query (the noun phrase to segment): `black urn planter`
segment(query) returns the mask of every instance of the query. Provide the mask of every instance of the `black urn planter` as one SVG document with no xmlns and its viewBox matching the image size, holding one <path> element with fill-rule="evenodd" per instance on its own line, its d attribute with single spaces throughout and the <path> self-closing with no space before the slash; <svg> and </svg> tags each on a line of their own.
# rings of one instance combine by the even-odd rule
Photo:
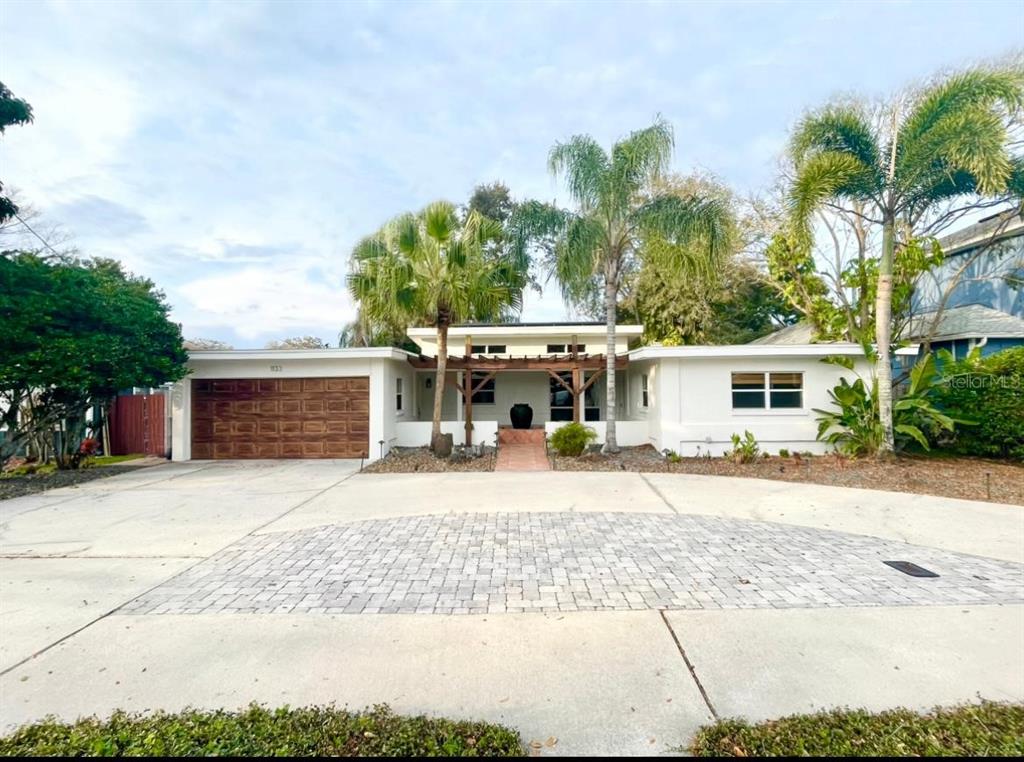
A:
<svg viewBox="0 0 1024 762">
<path fill-rule="evenodd" d="M 531 405 L 524 403 L 516 403 L 510 409 L 510 420 L 514 429 L 530 429 L 533 418 L 533 411 Z"/>
</svg>

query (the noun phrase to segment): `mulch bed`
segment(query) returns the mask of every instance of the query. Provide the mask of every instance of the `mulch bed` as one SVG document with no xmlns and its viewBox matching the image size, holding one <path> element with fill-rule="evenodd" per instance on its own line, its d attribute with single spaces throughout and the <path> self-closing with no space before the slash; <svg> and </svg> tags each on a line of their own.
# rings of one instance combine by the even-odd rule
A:
<svg viewBox="0 0 1024 762">
<path fill-rule="evenodd" d="M 112 465 L 77 470 L 55 471 L 48 473 L 0 477 L 0 500 L 10 499 L 62 487 L 72 486 L 136 470 L 144 466 L 136 465 Z"/>
<path fill-rule="evenodd" d="M 617 455 L 586 454 L 577 458 L 553 456 L 553 468 L 564 471 L 615 471 L 660 472 L 757 478 L 933 495 L 1001 503 L 1024 504 L 1024 464 L 975 458 L 952 457 L 902 456 L 891 460 L 851 459 L 838 456 L 796 457 L 765 456 L 750 464 L 740 464 L 725 458 L 685 458 L 675 463 L 670 462 L 651 446 L 625 448 Z"/>
<path fill-rule="evenodd" d="M 363 473 L 405 473 L 428 472 L 485 472 L 494 470 L 494 448 L 485 448 L 485 454 L 478 457 L 460 457 L 457 450 L 451 459 L 436 458 L 428 448 L 396 448 L 391 450 L 386 457 L 363 468 Z"/>
</svg>

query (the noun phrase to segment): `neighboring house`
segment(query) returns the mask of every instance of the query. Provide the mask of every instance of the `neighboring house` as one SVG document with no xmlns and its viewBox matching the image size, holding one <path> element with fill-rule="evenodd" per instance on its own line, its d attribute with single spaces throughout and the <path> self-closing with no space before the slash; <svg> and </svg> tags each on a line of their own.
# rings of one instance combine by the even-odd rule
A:
<svg viewBox="0 0 1024 762">
<path fill-rule="evenodd" d="M 959 359 L 976 346 L 980 346 L 983 356 L 1024 343 L 1024 269 L 1024 220 L 1018 212 L 995 215 L 939 240 L 944 256 L 943 262 L 919 278 L 912 298 L 913 314 L 899 334 L 905 344 L 923 346 L 930 340 L 931 350 L 946 349 Z M 752 344 L 771 345 L 804 344 L 815 341 L 810 323 L 800 322 L 755 340 Z M 897 373 L 906 371 L 915 359 L 908 353 L 903 353 L 895 364 Z"/>
<path fill-rule="evenodd" d="M 907 342 L 926 343 L 930 337 L 931 349 L 948 349 L 959 359 L 977 345 L 984 356 L 1009 347 L 1024 344 L 1024 255 L 1024 218 L 1016 212 L 995 215 L 939 240 L 945 258 L 941 264 L 921 277 L 915 287 L 912 318 L 901 335 Z"/>
<path fill-rule="evenodd" d="M 436 367 L 436 345 L 432 328 L 412 328 L 408 334 L 423 347 L 419 355 L 391 348 L 191 351 L 188 376 L 172 390 L 172 446 L 174 460 L 225 458 L 365 457 L 373 461 L 395 446 L 424 446 L 429 443 Z M 860 347 L 852 344 L 746 345 L 627 348 L 642 334 L 641 326 L 619 326 L 616 355 L 618 441 L 622 446 L 648 444 L 687 455 L 723 453 L 731 448 L 730 435 L 750 430 L 765 450 L 827 451 L 816 439 L 815 408 L 829 408 L 828 390 L 850 371 L 820 361 L 827 355 L 851 355 L 863 374 L 869 369 Z M 456 444 L 494 444 L 499 426 L 509 425 L 511 405 L 526 402 L 533 410 L 533 426 L 550 432 L 576 418 L 595 428 L 603 442 L 605 422 L 605 328 L 597 324 L 525 324 L 453 326 L 449 335 L 449 366 L 442 407 L 443 431 L 452 434 Z"/>
</svg>

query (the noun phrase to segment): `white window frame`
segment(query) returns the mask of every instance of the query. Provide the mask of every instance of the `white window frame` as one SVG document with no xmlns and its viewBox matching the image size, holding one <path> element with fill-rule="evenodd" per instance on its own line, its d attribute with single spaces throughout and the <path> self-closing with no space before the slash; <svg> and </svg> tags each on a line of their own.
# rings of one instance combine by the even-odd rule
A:
<svg viewBox="0 0 1024 762">
<path fill-rule="evenodd" d="M 641 407 L 645 409 L 649 408 L 649 379 L 648 374 L 641 374 Z"/>
<path fill-rule="evenodd" d="M 472 397 L 489 392 L 494 396 L 491 402 L 479 402 L 473 398 L 472 405 L 477 406 L 492 406 L 497 404 L 496 387 L 496 374 L 478 391 L 472 394 Z M 486 371 L 468 371 L 471 373 L 470 382 L 470 387 L 475 388 L 478 382 L 482 380 L 489 373 Z M 492 387 L 486 388 L 488 384 Z"/>
<path fill-rule="evenodd" d="M 765 371 L 761 370 L 730 370 L 730 405 L 733 415 L 806 415 L 806 375 L 804 371 L 778 369 Z M 800 389 L 778 389 L 774 391 L 789 392 L 800 391 L 800 405 L 796 407 L 772 407 L 772 397 L 771 378 L 772 374 L 797 374 L 800 379 Z M 747 392 L 752 393 L 759 392 L 763 395 L 764 407 L 735 407 L 733 394 Z M 758 389 L 735 389 L 732 377 L 737 374 L 756 374 L 762 376 L 762 386 Z"/>
<path fill-rule="evenodd" d="M 396 411 L 399 413 L 404 413 L 404 379 L 401 377 L 396 377 L 396 388 L 395 395 Z"/>
</svg>

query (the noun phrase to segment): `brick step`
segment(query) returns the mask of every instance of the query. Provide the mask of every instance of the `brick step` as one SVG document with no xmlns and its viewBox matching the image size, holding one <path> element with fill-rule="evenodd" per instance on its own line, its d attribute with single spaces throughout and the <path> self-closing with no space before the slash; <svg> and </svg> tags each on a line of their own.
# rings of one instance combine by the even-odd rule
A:
<svg viewBox="0 0 1024 762">
<path fill-rule="evenodd" d="M 542 428 L 520 429 L 514 429 L 510 427 L 501 427 L 498 431 L 498 444 L 538 444 L 543 447 L 545 440 L 545 430 Z"/>
</svg>

